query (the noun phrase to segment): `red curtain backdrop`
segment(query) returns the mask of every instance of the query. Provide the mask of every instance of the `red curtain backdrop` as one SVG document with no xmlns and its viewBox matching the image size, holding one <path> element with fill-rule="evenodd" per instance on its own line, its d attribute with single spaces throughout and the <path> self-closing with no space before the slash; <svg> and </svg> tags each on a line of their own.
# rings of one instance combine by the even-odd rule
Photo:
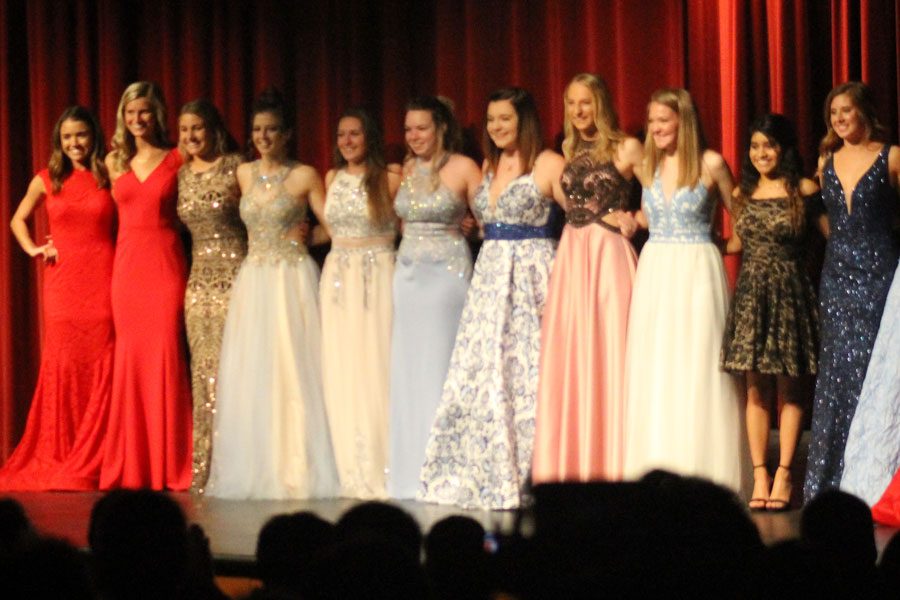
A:
<svg viewBox="0 0 900 600">
<path fill-rule="evenodd" d="M 7 224 L 32 175 L 46 164 L 54 120 L 67 105 L 78 102 L 96 109 L 109 139 L 120 94 L 129 82 L 145 78 L 162 84 L 169 104 L 169 130 L 174 132 L 179 105 L 203 95 L 217 103 L 237 140 L 246 138 L 246 115 L 254 94 L 274 83 L 297 103 L 296 155 L 321 170 L 328 168 L 335 120 L 344 107 L 363 103 L 380 115 L 394 160 L 402 155 L 404 103 L 416 94 L 437 93 L 453 98 L 474 150 L 479 142 L 486 94 L 510 83 L 530 89 L 539 103 L 547 144 L 555 144 L 561 132 L 564 84 L 578 71 L 598 72 L 610 84 L 623 127 L 633 135 L 641 132 L 649 93 L 661 86 L 688 86 L 697 101 L 709 146 L 721 150 L 734 171 L 739 166 L 748 120 L 769 109 L 785 113 L 797 123 L 805 159 L 812 170 L 817 142 L 824 130 L 821 102 L 834 83 L 861 77 L 873 86 L 885 123 L 897 136 L 900 0 L 659 0 L 402 0 L 242 1 L 0 0 L 0 221 Z M 20 436 L 37 372 L 40 349 L 40 266 L 23 254 L 9 233 L 0 235 L 0 461 L 6 457 Z M 37 214 L 36 236 L 46 234 L 45 217 Z M 728 264 L 732 277 L 738 264 Z"/>
</svg>

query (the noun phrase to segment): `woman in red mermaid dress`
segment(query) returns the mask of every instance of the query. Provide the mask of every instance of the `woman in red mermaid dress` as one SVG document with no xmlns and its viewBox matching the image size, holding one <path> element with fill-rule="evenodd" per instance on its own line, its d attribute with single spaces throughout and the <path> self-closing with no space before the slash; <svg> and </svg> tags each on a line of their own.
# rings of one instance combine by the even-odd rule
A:
<svg viewBox="0 0 900 600">
<path fill-rule="evenodd" d="M 39 376 L 23 438 L 0 472 L 0 490 L 86 490 L 97 489 L 112 379 L 114 335 L 110 299 L 110 281 L 114 252 L 113 237 L 115 213 L 103 160 L 102 134 L 95 116 L 86 109 L 75 105 L 65 110 L 55 125 L 51 142 L 53 148 L 49 165 L 34 177 L 11 222 L 11 228 L 26 253 L 43 258 L 46 265 L 42 294 L 44 332 Z M 40 246 L 34 244 L 25 221 L 42 201 L 46 205 L 52 241 Z"/>
<path fill-rule="evenodd" d="M 184 336 L 183 303 L 187 272 L 186 260 L 177 228 L 177 172 L 183 161 L 177 149 L 167 149 L 164 100 L 158 88 L 150 82 L 136 82 L 126 88 L 119 105 L 113 149 L 106 161 L 112 181 L 112 192 L 119 211 L 119 228 L 111 287 L 112 308 L 116 337 L 112 398 L 105 454 L 100 480 L 101 490 L 120 487 L 186 490 L 191 484 L 192 405 Z"/>
</svg>

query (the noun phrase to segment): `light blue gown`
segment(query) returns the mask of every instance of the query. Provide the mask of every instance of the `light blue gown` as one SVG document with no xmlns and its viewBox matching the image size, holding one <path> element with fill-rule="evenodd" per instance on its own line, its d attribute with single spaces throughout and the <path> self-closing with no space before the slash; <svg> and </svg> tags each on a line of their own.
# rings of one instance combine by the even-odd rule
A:
<svg viewBox="0 0 900 600">
<path fill-rule="evenodd" d="M 844 457 L 844 468 L 840 489 L 858 496 L 872 506 L 879 500 L 900 467 L 900 364 L 900 278 L 896 272 L 887 299 L 858 404 L 849 432 Z"/>
<path fill-rule="evenodd" d="M 395 201 L 395 210 L 404 223 L 403 236 L 397 255 L 394 277 L 390 399 L 388 495 L 395 498 L 414 498 L 419 487 L 419 475 L 424 461 L 426 443 L 438 406 L 472 271 L 470 248 L 458 229 L 466 210 L 465 201 L 439 182 L 434 182 L 430 170 L 418 168 L 402 182 Z"/>
</svg>

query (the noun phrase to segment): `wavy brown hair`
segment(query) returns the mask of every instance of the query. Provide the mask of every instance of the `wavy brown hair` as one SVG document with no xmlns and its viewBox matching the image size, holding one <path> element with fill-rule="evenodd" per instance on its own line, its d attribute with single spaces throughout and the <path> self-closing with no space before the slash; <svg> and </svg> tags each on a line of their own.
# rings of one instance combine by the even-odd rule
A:
<svg viewBox="0 0 900 600">
<path fill-rule="evenodd" d="M 201 119 L 207 132 L 211 137 L 213 151 L 217 157 L 234 150 L 233 141 L 224 124 L 221 114 L 212 102 L 205 98 L 199 98 L 186 103 L 180 108 L 179 117 L 188 114 L 194 115 Z M 181 152 L 188 162 L 188 156 L 186 152 Z"/>
<path fill-rule="evenodd" d="M 789 199 L 789 210 L 792 229 L 797 233 L 802 232 L 805 222 L 805 205 L 799 189 L 800 181 L 802 177 L 802 162 L 797 145 L 797 139 L 791 122 L 783 115 L 770 113 L 762 116 L 752 122 L 749 129 L 747 146 L 742 162 L 739 192 L 733 201 L 734 218 L 737 219 L 758 186 L 760 174 L 749 158 L 750 141 L 754 133 L 762 133 L 779 152 L 779 160 L 770 178 L 782 179 Z"/>
<path fill-rule="evenodd" d="M 360 122 L 365 142 L 365 172 L 362 183 L 366 193 L 370 219 L 377 224 L 384 224 L 395 218 L 389 189 L 383 137 L 380 128 L 369 112 L 359 107 L 354 107 L 343 112 L 337 123 L 346 118 L 355 118 Z M 335 137 L 335 145 L 333 151 L 333 164 L 338 169 L 346 167 L 348 163 L 341 153 Z"/>
<path fill-rule="evenodd" d="M 111 150 L 116 170 L 123 173 L 130 170 L 130 160 L 136 155 L 136 148 L 134 136 L 129 132 L 125 122 L 124 115 L 126 105 L 133 100 L 144 98 L 148 100 L 152 108 L 155 120 L 154 135 L 152 142 L 156 147 L 165 148 L 170 147 L 167 128 L 167 114 L 165 101 L 162 91 L 157 84 L 146 81 L 139 81 L 131 84 L 124 91 L 117 110 L 116 128 L 111 141 Z"/>
<path fill-rule="evenodd" d="M 540 122 L 535 102 L 530 93 L 521 88 L 509 87 L 494 91 L 488 98 L 488 104 L 505 100 L 510 102 L 515 110 L 518 120 L 516 145 L 520 154 L 521 166 L 523 173 L 530 173 L 543 146 Z M 484 155 L 490 166 L 491 171 L 496 172 L 501 152 L 489 135 L 486 117 L 483 132 L 483 149 Z"/>
<path fill-rule="evenodd" d="M 877 118 L 875 101 L 870 89 L 865 83 L 858 81 L 850 81 L 839 85 L 832 89 L 827 96 L 824 105 L 823 114 L 826 127 L 826 133 L 819 145 L 819 155 L 826 159 L 843 145 L 843 141 L 834 130 L 831 121 L 831 104 L 837 96 L 846 94 L 854 105 L 866 129 L 868 138 L 875 141 L 888 142 L 887 130 Z"/>
<path fill-rule="evenodd" d="M 575 82 L 586 86 L 591 92 L 595 109 L 594 124 L 599 134 L 598 138 L 594 143 L 592 155 L 597 162 L 607 162 L 614 159 L 618 146 L 627 136 L 619 129 L 618 118 L 612 103 L 612 97 L 608 87 L 602 78 L 590 73 L 581 73 L 574 76 L 565 89 L 563 99 L 565 107 L 569 89 Z M 572 124 L 567 109 L 564 109 L 564 139 L 562 143 L 562 150 L 566 160 L 571 160 L 574 155 L 582 148 L 586 141 L 582 139 L 579 132 Z"/>
<path fill-rule="evenodd" d="M 62 151 L 60 132 L 62 124 L 69 119 L 87 125 L 91 132 L 92 138 L 92 146 L 88 158 L 88 165 L 99 187 L 109 187 L 109 176 L 104 162 L 105 150 L 103 138 L 103 133 L 96 115 L 88 109 L 78 105 L 74 105 L 65 109 L 54 126 L 51 138 L 52 149 L 48 163 L 48 169 L 53 193 L 58 193 L 61 189 L 64 182 L 72 172 L 74 167 L 70 158 Z"/>
</svg>

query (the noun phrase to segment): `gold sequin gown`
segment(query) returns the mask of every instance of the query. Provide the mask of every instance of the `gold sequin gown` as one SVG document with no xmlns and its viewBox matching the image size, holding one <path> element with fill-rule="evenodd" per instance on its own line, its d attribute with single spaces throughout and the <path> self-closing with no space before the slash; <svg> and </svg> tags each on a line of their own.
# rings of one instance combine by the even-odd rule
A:
<svg viewBox="0 0 900 600">
<path fill-rule="evenodd" d="M 383 224 L 375 224 L 369 216 L 368 197 L 362 183 L 362 177 L 339 170 L 328 188 L 325 212 L 333 240 L 331 250 L 325 262 L 320 283 L 320 296 L 323 338 L 322 347 L 322 371 L 324 395 L 341 487 L 341 494 L 346 497 L 376 499 L 386 497 L 385 470 L 387 465 L 391 323 L 392 319 L 392 285 L 394 269 L 396 227 L 393 219 Z"/>
<path fill-rule="evenodd" d="M 247 252 L 247 233 L 238 213 L 240 194 L 235 172 L 242 159 L 239 154 L 231 154 L 223 157 L 218 164 L 203 172 L 192 172 L 187 164 L 181 168 L 178 178 L 179 195 L 177 209 L 179 216 L 191 233 L 193 247 L 191 271 L 185 294 L 184 312 L 191 357 L 191 372 L 193 399 L 193 432 L 192 491 L 203 493 L 208 476 L 210 455 L 212 448 L 212 425 L 216 399 L 216 381 L 221 343 L 232 282 Z"/>
</svg>

